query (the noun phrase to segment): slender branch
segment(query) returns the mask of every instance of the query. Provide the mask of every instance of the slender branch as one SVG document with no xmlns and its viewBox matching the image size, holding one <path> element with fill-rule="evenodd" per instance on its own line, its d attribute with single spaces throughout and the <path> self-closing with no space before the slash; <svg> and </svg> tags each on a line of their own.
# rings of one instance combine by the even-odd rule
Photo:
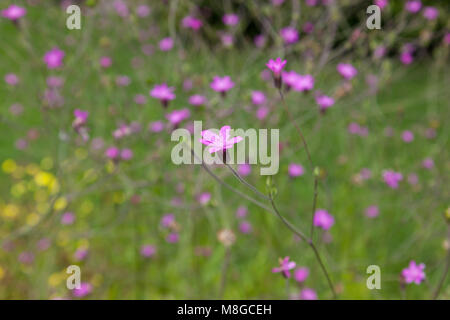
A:
<svg viewBox="0 0 450 320">
<path fill-rule="evenodd" d="M 239 181 L 248 187 L 258 195 L 263 198 L 267 200 L 270 200 L 270 198 L 265 195 L 255 188 L 254 186 L 250 184 L 241 177 L 228 163 L 225 163 L 225 164 L 231 171 Z"/>
<path fill-rule="evenodd" d="M 318 179 L 316 174 L 314 173 L 315 178 L 314 181 L 314 189 L 313 204 L 311 218 L 311 225 L 310 234 L 310 238 L 313 239 L 314 231 L 314 216 L 316 209 L 318 192 L 317 187 L 318 189 Z"/>
<path fill-rule="evenodd" d="M 437 299 L 444 283 L 448 273 L 449 273 L 450 267 L 450 248 L 447 248 L 446 262 L 445 264 L 444 271 L 440 279 L 436 288 L 433 293 L 432 298 L 433 300 Z M 448 241 L 450 244 L 450 225 L 449 223 L 448 234 Z"/>
</svg>

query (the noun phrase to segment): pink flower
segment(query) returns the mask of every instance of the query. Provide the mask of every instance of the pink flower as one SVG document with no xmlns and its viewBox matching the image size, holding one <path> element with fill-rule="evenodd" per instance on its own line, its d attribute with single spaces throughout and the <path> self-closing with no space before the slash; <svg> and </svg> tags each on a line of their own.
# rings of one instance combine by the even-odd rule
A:
<svg viewBox="0 0 450 320">
<path fill-rule="evenodd" d="M 411 13 L 416 13 L 421 10 L 422 4 L 420 0 L 414 0 L 412 1 L 407 1 L 407 3 L 405 5 L 406 10 L 410 12 Z"/>
<path fill-rule="evenodd" d="M 203 192 L 197 196 L 197 200 L 201 205 L 205 205 L 208 204 L 211 198 L 211 194 L 208 192 Z"/>
<path fill-rule="evenodd" d="M 407 284 L 412 283 L 419 284 L 424 280 L 426 276 L 424 271 L 425 267 L 425 264 L 421 263 L 422 264 L 417 265 L 415 261 L 411 261 L 408 267 L 402 270 L 401 275 L 403 279 Z"/>
<path fill-rule="evenodd" d="M 168 235 L 167 234 L 166 241 L 169 243 L 175 243 L 179 241 L 179 234 L 175 232 L 173 232 Z"/>
<path fill-rule="evenodd" d="M 100 66 L 104 68 L 107 68 L 111 66 L 112 64 L 112 59 L 110 57 L 106 56 L 102 56 L 99 61 L 100 61 Z"/>
<path fill-rule="evenodd" d="M 182 23 L 183 27 L 186 28 L 191 29 L 195 31 L 199 30 L 202 27 L 203 23 L 202 21 L 194 17 L 190 16 L 185 16 L 187 17 L 183 18 Z"/>
<path fill-rule="evenodd" d="M 140 253 L 142 257 L 148 258 L 152 257 L 156 252 L 156 247 L 152 245 L 142 245 L 140 249 Z"/>
<path fill-rule="evenodd" d="M 270 59 L 266 65 L 273 73 L 276 77 L 279 77 L 281 74 L 282 70 L 286 64 L 288 62 L 285 60 L 281 60 L 281 58 L 279 57 L 274 60 Z"/>
<path fill-rule="evenodd" d="M 141 94 L 138 94 L 134 96 L 134 102 L 137 104 L 141 105 L 146 103 L 147 101 L 147 100 L 146 96 Z"/>
<path fill-rule="evenodd" d="M 388 0 L 375 0 L 374 3 L 375 5 L 379 6 L 382 11 L 388 4 Z"/>
<path fill-rule="evenodd" d="M 288 170 L 289 176 L 294 177 L 298 177 L 303 175 L 304 174 L 304 170 L 302 166 L 299 164 L 295 163 L 291 163 L 288 168 Z"/>
<path fill-rule="evenodd" d="M 434 166 L 434 162 L 432 158 L 427 158 L 423 160 L 422 165 L 424 168 L 429 169 L 433 168 Z"/>
<path fill-rule="evenodd" d="M 116 9 L 117 14 L 123 18 L 127 17 L 129 15 L 129 11 L 127 6 L 125 2 L 121 0 L 115 0 L 113 4 L 115 11 Z"/>
<path fill-rule="evenodd" d="M 252 232 L 252 227 L 250 223 L 246 221 L 244 221 L 239 224 L 239 230 L 244 234 L 248 234 Z"/>
<path fill-rule="evenodd" d="M 121 159 L 124 160 L 128 160 L 132 159 L 133 155 L 133 151 L 129 149 L 125 148 L 127 149 L 122 149 L 120 155 Z"/>
<path fill-rule="evenodd" d="M 248 212 L 247 208 L 245 206 L 241 206 L 237 208 L 236 213 L 236 217 L 238 218 L 242 218 L 246 217 L 246 216 Z"/>
<path fill-rule="evenodd" d="M 5 18 L 6 18 L 12 21 L 15 21 L 19 19 L 24 16 L 25 16 L 26 12 L 27 12 L 25 8 L 12 4 L 7 8 L 1 11 L 1 15 Z"/>
<path fill-rule="evenodd" d="M 306 5 L 309 6 L 316 6 L 318 1 L 319 0 L 305 0 Z"/>
<path fill-rule="evenodd" d="M 314 226 L 319 227 L 325 230 L 329 229 L 333 226 L 334 222 L 334 217 L 325 210 L 323 209 L 317 209 L 314 215 L 313 222 Z"/>
<path fill-rule="evenodd" d="M 260 34 L 260 35 L 255 36 L 253 40 L 256 47 L 260 48 L 263 47 L 266 43 L 266 37 L 264 35 Z"/>
<path fill-rule="evenodd" d="M 294 71 L 283 71 L 282 74 L 282 79 L 287 88 L 291 88 L 294 87 L 297 82 L 300 75 L 298 74 Z"/>
<path fill-rule="evenodd" d="M 230 26 L 234 26 L 238 24 L 239 22 L 239 16 L 235 14 L 225 14 L 222 19 L 224 24 Z"/>
<path fill-rule="evenodd" d="M 298 75 L 298 76 L 295 83 L 294 84 L 293 89 L 296 91 L 304 92 L 305 91 L 309 91 L 313 89 L 314 87 L 314 77 L 308 74 L 306 75 Z"/>
<path fill-rule="evenodd" d="M 323 112 L 327 109 L 334 105 L 335 102 L 334 99 L 328 96 L 321 94 L 319 94 L 316 98 L 316 102 L 319 106 L 319 109 Z"/>
<path fill-rule="evenodd" d="M 439 13 L 438 9 L 434 7 L 429 6 L 424 8 L 423 15 L 427 20 L 434 20 L 438 17 Z"/>
<path fill-rule="evenodd" d="M 378 216 L 379 215 L 379 211 L 378 206 L 374 205 L 372 205 L 365 209 L 365 215 L 369 218 L 374 218 Z"/>
<path fill-rule="evenodd" d="M 206 104 L 207 102 L 207 100 L 205 96 L 197 94 L 196 94 L 189 97 L 189 104 L 190 104 L 194 106 L 201 106 Z"/>
<path fill-rule="evenodd" d="M 175 110 L 170 113 L 166 115 L 166 117 L 169 122 L 175 126 L 176 126 L 184 120 L 190 117 L 190 113 L 189 109 L 185 108 L 183 108 L 185 109 Z"/>
<path fill-rule="evenodd" d="M 75 219 L 75 215 L 71 212 L 65 212 L 61 217 L 61 224 L 66 225 L 70 225 L 74 223 Z"/>
<path fill-rule="evenodd" d="M 356 76 L 358 72 L 356 68 L 350 64 L 346 63 L 340 63 L 337 65 L 337 69 L 341 76 L 347 80 L 349 80 Z"/>
<path fill-rule="evenodd" d="M 159 47 L 161 51 L 170 51 L 173 47 L 174 42 L 172 38 L 168 37 L 164 38 L 159 42 Z"/>
<path fill-rule="evenodd" d="M 291 27 L 286 27 L 282 29 L 281 28 L 280 34 L 286 44 L 292 44 L 298 41 L 299 37 L 298 31 L 295 28 Z"/>
<path fill-rule="evenodd" d="M 161 219 L 160 223 L 162 227 L 167 228 L 171 227 L 175 222 L 175 218 L 174 214 L 170 213 L 163 215 Z"/>
<path fill-rule="evenodd" d="M 412 63 L 414 59 L 412 53 L 408 51 L 406 52 L 402 52 L 400 56 L 400 60 L 403 64 L 408 65 Z"/>
<path fill-rule="evenodd" d="M 131 82 L 130 78 L 129 77 L 125 75 L 120 75 L 122 76 L 117 76 L 116 79 L 116 84 L 120 86 L 128 86 Z"/>
<path fill-rule="evenodd" d="M 301 291 L 300 295 L 300 299 L 305 300 L 317 300 L 317 298 L 318 298 L 316 293 L 313 289 L 309 288 L 305 288 Z"/>
<path fill-rule="evenodd" d="M 49 69 L 52 69 L 60 67 L 64 64 L 63 63 L 62 61 L 65 55 L 65 52 L 56 47 L 49 51 L 45 54 L 43 59 Z"/>
<path fill-rule="evenodd" d="M 280 266 L 272 269 L 272 272 L 275 273 L 281 272 L 285 278 L 290 278 L 290 270 L 294 269 L 296 265 L 296 263 L 292 261 L 289 261 L 289 257 L 288 256 L 283 259 L 280 258 L 279 261 Z"/>
<path fill-rule="evenodd" d="M 244 139 L 239 136 L 231 138 L 230 135 L 231 126 L 223 126 L 220 130 L 219 136 L 210 130 L 205 130 L 201 132 L 203 138 L 199 140 L 201 143 L 206 145 L 210 147 L 209 151 L 211 154 L 221 150 L 225 150 L 231 148 L 235 144 Z"/>
<path fill-rule="evenodd" d="M 309 269 L 305 267 L 299 267 L 301 268 L 297 268 L 294 273 L 294 279 L 298 282 L 300 283 L 305 281 L 307 278 L 309 274 Z"/>
<path fill-rule="evenodd" d="M 54 76 L 49 76 L 46 81 L 47 85 L 51 88 L 57 88 L 61 87 L 64 83 L 64 79 L 60 77 Z"/>
<path fill-rule="evenodd" d="M 13 73 L 8 73 L 10 74 L 6 74 L 4 78 L 5 82 L 10 85 L 13 86 L 17 85 L 19 83 L 19 79 L 17 75 Z"/>
<path fill-rule="evenodd" d="M 261 120 L 265 119 L 268 114 L 269 110 L 270 109 L 266 106 L 261 106 L 257 109 L 256 113 L 256 117 L 260 120 Z"/>
<path fill-rule="evenodd" d="M 238 173 L 242 176 L 248 176 L 251 172 L 251 166 L 248 164 L 240 164 L 238 167 Z"/>
<path fill-rule="evenodd" d="M 73 127 L 75 128 L 79 128 L 84 125 L 85 125 L 89 114 L 88 111 L 84 111 L 79 109 L 75 109 L 74 112 L 75 119 L 73 123 Z"/>
<path fill-rule="evenodd" d="M 174 89 L 174 87 L 169 87 L 164 83 L 160 85 L 155 85 L 151 91 L 150 90 L 150 95 L 154 98 L 159 99 L 164 107 L 167 107 L 169 101 L 175 99 L 176 95 L 173 93 Z"/>
<path fill-rule="evenodd" d="M 220 76 L 215 76 L 212 81 L 210 85 L 210 86 L 214 91 L 222 93 L 222 94 L 230 90 L 230 89 L 234 87 L 234 83 L 229 76 L 219 77 Z"/>
<path fill-rule="evenodd" d="M 32 264 L 34 262 L 35 256 L 32 252 L 29 252 L 25 251 L 20 253 L 18 258 L 21 263 L 26 264 Z"/>
<path fill-rule="evenodd" d="M 232 34 L 226 33 L 224 33 L 220 36 L 222 44 L 226 47 L 231 47 L 233 45 L 234 41 L 234 36 Z"/>
<path fill-rule="evenodd" d="M 149 124 L 149 129 L 150 131 L 155 133 L 160 132 L 164 129 L 164 123 L 161 121 L 155 121 L 150 123 Z"/>
<path fill-rule="evenodd" d="M 399 188 L 398 187 L 398 183 L 403 179 L 403 175 L 401 173 L 393 171 L 394 170 L 384 170 L 382 175 L 383 177 L 383 179 L 387 185 L 393 189 Z"/>
<path fill-rule="evenodd" d="M 419 181 L 417 174 L 413 173 L 412 173 L 408 175 L 407 179 L 409 184 L 412 185 L 417 185 L 418 183 L 418 179 Z"/>
<path fill-rule="evenodd" d="M 149 6 L 142 4 L 143 5 L 139 5 L 136 9 L 136 14 L 140 17 L 146 17 L 150 14 L 151 10 Z"/>
<path fill-rule="evenodd" d="M 75 260 L 80 261 L 84 260 L 88 255 L 89 252 L 88 249 L 84 248 L 80 248 L 75 251 L 74 256 Z"/>
<path fill-rule="evenodd" d="M 251 95 L 251 99 L 253 104 L 256 105 L 264 104 L 266 100 L 266 97 L 262 91 L 252 91 Z"/>
<path fill-rule="evenodd" d="M 82 282 L 79 289 L 74 289 L 73 291 L 73 295 L 76 297 L 80 298 L 84 297 L 92 292 L 92 286 L 90 283 Z"/>
<path fill-rule="evenodd" d="M 106 150 L 105 155 L 106 157 L 112 160 L 114 160 L 118 158 L 120 154 L 120 150 L 116 147 L 111 147 Z"/>
<path fill-rule="evenodd" d="M 403 130 L 402 136 L 402 140 L 407 143 L 409 143 L 413 141 L 414 139 L 414 135 L 411 131 L 407 130 L 405 130 L 404 132 Z"/>
</svg>

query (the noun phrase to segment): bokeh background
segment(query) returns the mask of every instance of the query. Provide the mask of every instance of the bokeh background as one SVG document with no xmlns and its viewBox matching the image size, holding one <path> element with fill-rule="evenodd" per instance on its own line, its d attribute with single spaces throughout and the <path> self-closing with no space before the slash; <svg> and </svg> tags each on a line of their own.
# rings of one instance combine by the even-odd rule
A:
<svg viewBox="0 0 450 320">
<path fill-rule="evenodd" d="M 280 170 L 271 180 L 278 209 L 297 227 L 309 235 L 313 205 L 315 175 L 318 183 L 317 209 L 325 210 L 335 220 L 331 227 L 314 226 L 314 239 L 340 299 L 450 299 L 448 270 L 450 241 L 449 179 L 449 9 L 447 1 L 375 1 L 381 8 L 382 29 L 368 30 L 366 9 L 373 1 L 302 0 L 212 1 L 118 1 L 2 1 L 0 26 L 0 131 L 0 299 L 330 299 L 332 294 L 311 248 L 288 230 L 278 217 L 233 191 L 238 190 L 270 207 L 270 203 L 255 194 L 222 165 L 208 167 L 211 171 L 235 190 L 227 189 L 198 165 L 173 165 L 170 155 L 174 144 L 169 138 L 174 127 L 192 128 L 193 120 L 203 120 L 203 128 L 280 128 Z M 292 119 L 286 114 L 266 62 L 279 56 L 288 62 L 283 70 L 314 77 L 313 89 L 282 88 Z M 259 165 L 233 166 L 241 176 L 261 192 L 267 194 L 267 178 L 259 174 Z M 67 5 L 78 4 L 82 13 L 80 30 L 66 29 Z M 381 290 L 369 290 L 366 285 L 368 265 L 378 265 L 381 270 Z M 67 290 L 67 266 L 80 265 L 82 289 Z M 167 107 L 150 94 L 153 88 L 164 83 L 174 88 Z M 229 76 L 235 85 L 223 95 L 209 86 L 215 77 Z M 286 255 L 296 264 L 288 279 L 273 270 Z M 311 167 L 293 121 L 300 126 L 305 136 L 316 168 Z M 405 278 L 405 270 L 412 272 L 417 284 Z M 334 102 L 326 106 L 319 100 L 326 95 Z M 410 266 L 410 261 L 426 266 L 422 271 Z M 13 4 L 27 10 L 10 10 Z M 342 63 L 351 65 L 342 74 Z"/>
</svg>

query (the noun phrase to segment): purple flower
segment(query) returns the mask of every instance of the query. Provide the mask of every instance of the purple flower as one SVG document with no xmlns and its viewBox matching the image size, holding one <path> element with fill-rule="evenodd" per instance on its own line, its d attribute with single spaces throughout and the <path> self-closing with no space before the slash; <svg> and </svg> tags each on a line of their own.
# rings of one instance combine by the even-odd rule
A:
<svg viewBox="0 0 450 320">
<path fill-rule="evenodd" d="M 169 213 L 162 216 L 160 223 L 162 227 L 167 228 L 171 227 L 175 222 L 175 218 L 174 214 Z"/>
<path fill-rule="evenodd" d="M 60 77 L 56 76 L 49 76 L 46 81 L 47 85 L 51 88 L 60 88 L 64 83 L 64 79 Z"/>
<path fill-rule="evenodd" d="M 79 109 L 75 109 L 74 111 L 75 121 L 76 121 L 78 125 L 82 125 L 86 123 L 89 113 L 88 111 L 84 111 Z"/>
<path fill-rule="evenodd" d="M 374 218 L 378 216 L 379 215 L 379 211 L 378 206 L 374 205 L 372 205 L 365 209 L 365 215 L 369 218 Z"/>
<path fill-rule="evenodd" d="M 21 263 L 26 264 L 32 264 L 34 262 L 35 256 L 32 252 L 23 252 L 21 253 L 20 253 L 18 258 Z"/>
<path fill-rule="evenodd" d="M 272 269 L 272 272 L 275 273 L 281 272 L 285 278 L 290 278 L 290 270 L 294 269 L 296 265 L 296 263 L 292 261 L 289 261 L 289 257 L 288 256 L 283 259 L 280 258 L 279 261 L 280 266 Z"/>
<path fill-rule="evenodd" d="M 275 76 L 279 77 L 281 74 L 282 70 L 286 64 L 288 62 L 285 60 L 283 60 L 279 57 L 274 60 L 270 59 L 266 65 L 273 73 Z"/>
<path fill-rule="evenodd" d="M 116 9 L 117 14 L 123 18 L 125 18 L 129 15 L 129 11 L 127 6 L 125 2 L 121 0 L 115 0 L 113 4 L 115 11 Z"/>
<path fill-rule="evenodd" d="M 133 151 L 130 149 L 129 149 L 126 148 L 121 150 L 120 156 L 122 160 L 128 160 L 132 159 L 133 155 Z"/>
<path fill-rule="evenodd" d="M 239 224 L 239 230 L 244 234 L 248 234 L 252 232 L 252 227 L 250 223 L 246 221 L 244 221 Z"/>
<path fill-rule="evenodd" d="M 75 219 L 75 215 L 71 212 L 65 212 L 61 217 L 61 224 L 66 225 L 70 225 L 74 223 Z"/>
<path fill-rule="evenodd" d="M 294 278 L 297 282 L 301 283 L 305 281 L 307 278 L 309 274 L 309 269 L 305 267 L 299 267 L 301 268 L 297 268 L 294 273 Z"/>
<path fill-rule="evenodd" d="M 425 169 L 430 169 L 434 167 L 434 162 L 432 158 L 427 158 L 423 160 L 422 165 Z"/>
<path fill-rule="evenodd" d="M 111 66 L 112 64 L 112 59 L 110 57 L 106 56 L 102 56 L 99 61 L 100 62 L 100 66 L 103 68 L 107 68 Z"/>
<path fill-rule="evenodd" d="M 65 55 L 65 52 L 56 47 L 51 50 L 47 52 L 44 56 L 43 61 L 47 64 L 47 68 L 52 69 L 60 67 L 64 64 L 63 63 L 62 61 Z"/>
<path fill-rule="evenodd" d="M 168 37 L 164 38 L 159 42 L 159 47 L 161 51 L 170 51 L 172 49 L 174 42 L 172 38 Z"/>
<path fill-rule="evenodd" d="M 1 15 L 5 18 L 6 18 L 12 21 L 15 21 L 19 19 L 24 16 L 25 16 L 26 12 L 27 12 L 25 8 L 12 4 L 7 8 L 1 11 Z"/>
<path fill-rule="evenodd" d="M 401 275 L 403 279 L 407 284 L 411 283 L 420 284 L 426 277 L 424 270 L 425 268 L 425 264 L 421 263 L 422 264 L 417 265 L 415 261 L 411 261 L 408 267 L 402 270 Z"/>
<path fill-rule="evenodd" d="M 223 150 L 228 149 L 233 147 L 233 145 L 244 139 L 239 136 L 231 138 L 230 136 L 231 126 L 223 126 L 220 130 L 220 134 L 218 135 L 213 132 L 214 131 L 209 130 L 205 130 L 201 132 L 202 138 L 200 142 L 210 147 L 209 150 L 210 154 Z"/>
<path fill-rule="evenodd" d="M 164 123 L 161 121 L 155 121 L 150 123 L 149 124 L 149 129 L 150 131 L 155 133 L 160 132 L 164 129 Z"/>
<path fill-rule="evenodd" d="M 298 74 L 294 71 L 283 71 L 282 74 L 282 79 L 284 83 L 289 89 L 295 86 L 298 81 L 300 75 Z"/>
<path fill-rule="evenodd" d="M 228 91 L 234 87 L 234 83 L 229 76 L 219 77 L 220 76 L 215 76 L 212 81 L 210 85 L 210 86 L 213 90 L 217 92 L 224 93 Z"/>
<path fill-rule="evenodd" d="M 414 59 L 412 53 L 408 51 L 406 52 L 402 52 L 400 56 L 400 60 L 403 64 L 408 65 L 412 63 Z"/>
<path fill-rule="evenodd" d="M 388 0 L 375 0 L 374 3 L 376 5 L 382 10 L 388 5 Z"/>
<path fill-rule="evenodd" d="M 175 110 L 170 113 L 166 115 L 167 120 L 172 124 L 175 126 L 176 126 L 181 122 L 186 119 L 190 117 L 190 113 L 189 109 L 185 108 L 184 109 L 176 110 Z"/>
<path fill-rule="evenodd" d="M 328 96 L 321 94 L 319 94 L 316 98 L 316 103 L 318 104 L 321 111 L 322 112 L 334 105 L 335 102 L 334 99 Z"/>
<path fill-rule="evenodd" d="M 159 99 L 164 107 L 167 107 L 169 101 L 175 99 L 176 95 L 173 93 L 174 89 L 174 87 L 169 87 L 164 83 L 160 85 L 155 85 L 151 91 L 150 90 L 150 95 L 154 98 Z"/>
<path fill-rule="evenodd" d="M 261 106 L 257 109 L 256 113 L 256 117 L 260 120 L 261 120 L 265 119 L 268 114 L 269 110 L 270 109 L 266 106 Z"/>
<path fill-rule="evenodd" d="M 434 20 L 438 17 L 439 13 L 438 9 L 434 7 L 429 6 L 424 8 L 423 15 L 427 20 Z"/>
<path fill-rule="evenodd" d="M 5 75 L 4 79 L 6 83 L 12 86 L 14 86 L 18 84 L 19 83 L 19 79 L 17 75 L 13 73 L 9 73 Z"/>
<path fill-rule="evenodd" d="M 137 104 L 141 105 L 146 103 L 147 101 L 147 100 L 146 96 L 141 94 L 138 94 L 134 96 L 134 102 Z"/>
<path fill-rule="evenodd" d="M 236 213 L 236 217 L 238 218 L 242 218 L 246 217 L 246 216 L 248 212 L 247 208 L 245 206 L 241 206 L 237 208 Z"/>
<path fill-rule="evenodd" d="M 168 235 L 167 234 L 166 241 L 169 243 L 174 243 L 178 242 L 179 238 L 179 234 L 175 232 L 173 232 Z"/>
<path fill-rule="evenodd" d="M 295 28 L 291 27 L 286 27 L 282 29 L 281 28 L 280 34 L 286 44 L 292 44 L 298 41 L 299 37 L 298 31 Z"/>
<path fill-rule="evenodd" d="M 209 202 L 211 198 L 211 194 L 208 192 L 203 192 L 197 196 L 197 200 L 201 205 L 205 205 Z"/>
<path fill-rule="evenodd" d="M 80 298 L 84 297 L 92 292 L 92 286 L 91 284 L 86 282 L 82 282 L 79 289 L 74 289 L 73 291 L 73 295 L 76 297 Z"/>
<path fill-rule="evenodd" d="M 405 130 L 404 132 L 403 130 L 402 136 L 402 140 L 407 143 L 409 143 L 413 141 L 414 139 L 414 135 L 411 131 L 407 130 Z"/>
<path fill-rule="evenodd" d="M 120 154 L 120 150 L 116 147 L 110 147 L 106 150 L 105 155 L 106 157 L 112 160 L 114 160 L 118 158 Z"/>
<path fill-rule="evenodd" d="M 266 97 L 262 91 L 252 91 L 251 95 L 251 99 L 253 104 L 256 105 L 264 104 L 266 101 Z"/>
<path fill-rule="evenodd" d="M 187 17 L 183 18 L 182 23 L 183 27 L 186 28 L 191 29 L 195 31 L 199 30 L 202 27 L 203 23 L 202 21 L 194 17 L 190 16 L 185 16 Z"/>
<path fill-rule="evenodd" d="M 422 6 L 422 4 L 420 0 L 414 0 L 412 1 L 407 1 L 405 5 L 406 10 L 410 12 L 411 13 L 415 13 L 419 12 Z"/>
<path fill-rule="evenodd" d="M 298 177 L 303 175 L 304 174 L 304 170 L 302 166 L 302 165 L 295 163 L 290 163 L 288 169 L 289 176 L 294 177 Z"/>
<path fill-rule="evenodd" d="M 319 209 L 315 211 L 313 222 L 314 226 L 319 227 L 325 230 L 329 229 L 333 226 L 334 222 L 334 217 L 325 210 L 323 209 Z"/>
<path fill-rule="evenodd" d="M 222 19 L 224 24 L 230 26 L 234 26 L 238 24 L 239 22 L 239 16 L 235 14 L 225 14 Z"/>
<path fill-rule="evenodd" d="M 248 176 L 251 172 L 251 167 L 250 165 L 245 163 L 246 164 L 240 164 L 238 167 L 238 173 L 242 176 Z"/>
<path fill-rule="evenodd" d="M 393 189 L 399 188 L 398 187 L 398 183 L 403 179 L 403 175 L 401 173 L 393 171 L 394 170 L 384 170 L 382 175 L 383 177 L 383 179 L 387 185 Z"/>
<path fill-rule="evenodd" d="M 74 257 L 77 261 L 81 261 L 85 259 L 86 259 L 87 256 L 89 252 L 90 251 L 86 248 L 79 248 L 75 251 L 74 256 Z"/>
<path fill-rule="evenodd" d="M 315 291 L 313 289 L 309 288 L 305 288 L 301 291 L 300 295 L 300 299 L 305 300 L 317 300 L 317 295 Z"/>
<path fill-rule="evenodd" d="M 408 175 L 407 179 L 409 184 L 412 185 L 417 185 L 418 183 L 418 179 L 419 181 L 417 174 L 413 173 L 412 173 Z"/>
<path fill-rule="evenodd" d="M 337 65 L 337 69 L 341 76 L 347 80 L 349 80 L 356 76 L 358 72 L 356 68 L 352 65 L 347 63 L 340 63 Z"/>
<path fill-rule="evenodd" d="M 136 9 L 136 12 L 139 17 L 146 17 L 150 14 L 151 10 L 149 6 L 142 4 L 143 5 L 139 5 Z"/>
<path fill-rule="evenodd" d="M 293 89 L 296 91 L 304 92 L 305 91 L 309 91 L 313 89 L 314 87 L 314 77 L 311 75 L 308 74 L 304 75 L 298 75 L 298 76 L 295 83 L 294 84 Z"/>
<path fill-rule="evenodd" d="M 190 104 L 194 106 L 201 106 L 206 104 L 207 102 L 207 100 L 205 96 L 197 94 L 196 94 L 189 97 L 189 104 Z"/>
<path fill-rule="evenodd" d="M 156 247 L 152 245 L 142 245 L 140 249 L 140 253 L 142 257 L 148 258 L 152 257 L 156 252 Z"/>
</svg>

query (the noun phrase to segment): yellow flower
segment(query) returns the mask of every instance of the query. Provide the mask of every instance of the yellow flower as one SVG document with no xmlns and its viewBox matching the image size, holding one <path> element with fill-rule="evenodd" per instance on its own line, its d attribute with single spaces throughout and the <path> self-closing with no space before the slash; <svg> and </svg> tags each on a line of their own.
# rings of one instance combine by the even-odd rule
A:
<svg viewBox="0 0 450 320">
<path fill-rule="evenodd" d="M 39 220 L 39 215 L 36 213 L 32 213 L 30 214 L 26 217 L 26 221 L 28 225 L 32 226 L 37 224 Z"/>
<path fill-rule="evenodd" d="M 17 183 L 11 187 L 11 193 L 14 197 L 18 198 L 22 196 L 26 191 L 26 187 L 24 183 Z"/>
<path fill-rule="evenodd" d="M 66 275 L 60 272 L 61 273 L 54 273 L 48 278 L 48 282 L 49 286 L 54 287 L 58 286 L 64 279 Z"/>
<path fill-rule="evenodd" d="M 11 173 L 15 171 L 17 167 L 17 166 L 14 160 L 10 159 L 6 159 L 8 160 L 3 161 L 2 166 L 2 170 L 6 173 Z"/>
<path fill-rule="evenodd" d="M 50 173 L 44 171 L 40 171 L 42 172 L 37 173 L 34 178 L 36 184 L 40 186 L 49 186 L 54 180 L 55 179 L 53 175 Z"/>
<path fill-rule="evenodd" d="M 55 201 L 54 205 L 54 209 L 57 210 L 62 210 L 66 208 L 67 204 L 68 204 L 66 199 L 64 197 L 60 197 Z"/>
<path fill-rule="evenodd" d="M 13 204 L 7 204 L 3 209 L 3 216 L 6 218 L 12 219 L 16 217 L 19 213 L 19 207 Z"/>
<path fill-rule="evenodd" d="M 34 175 L 38 173 L 39 171 L 39 167 L 35 164 L 29 164 L 26 166 L 26 170 L 27 174 L 32 175 Z"/>
</svg>

